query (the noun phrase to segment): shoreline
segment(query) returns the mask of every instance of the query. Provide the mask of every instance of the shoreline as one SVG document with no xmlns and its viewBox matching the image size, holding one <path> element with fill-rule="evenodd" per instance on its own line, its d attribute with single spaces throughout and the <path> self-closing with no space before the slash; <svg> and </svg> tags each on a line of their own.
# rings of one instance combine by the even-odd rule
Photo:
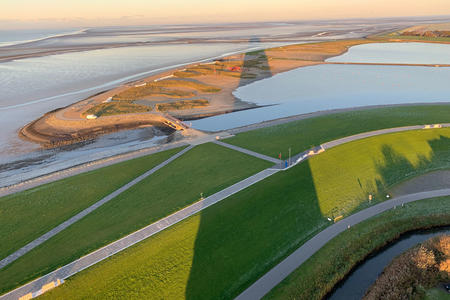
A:
<svg viewBox="0 0 450 300">
<path fill-rule="evenodd" d="M 145 115 L 135 113 L 133 121 L 125 121 L 133 114 L 129 113 L 123 113 L 116 115 L 116 121 L 112 122 L 103 117 L 93 121 L 81 123 L 81 114 L 61 117 L 68 110 L 78 109 L 86 111 L 92 101 L 98 104 L 106 101 L 117 93 L 133 87 L 166 78 L 183 81 L 192 80 L 217 86 L 222 90 L 215 95 L 207 95 L 200 93 L 196 96 L 202 98 L 210 96 L 209 103 L 207 107 L 186 110 L 168 111 L 165 115 L 176 118 L 181 121 L 195 120 L 207 117 L 249 109 L 263 107 L 255 104 L 242 101 L 232 94 L 237 88 L 284 72 L 303 67 L 321 64 L 388 65 L 439 67 L 449 67 L 449 64 L 405 64 L 365 63 L 327 62 L 326 59 L 344 54 L 350 47 L 362 44 L 386 42 L 415 42 L 440 43 L 447 44 L 447 42 L 411 40 L 401 40 L 381 37 L 376 35 L 370 35 L 365 38 L 295 44 L 287 45 L 241 53 L 233 53 L 229 55 L 206 59 L 172 68 L 138 79 L 129 81 L 111 89 L 96 94 L 62 108 L 47 113 L 26 125 L 19 130 L 19 135 L 22 139 L 41 144 L 45 149 L 94 139 L 98 136 L 123 130 L 129 130 L 138 128 L 142 126 L 154 126 L 163 127 L 167 125 L 164 119 L 160 115 L 150 112 Z M 252 53 L 263 53 L 267 60 L 263 65 L 268 72 L 255 71 L 253 67 L 246 67 L 252 71 L 253 78 L 240 78 L 234 82 L 229 80 L 230 75 L 214 78 L 210 75 L 188 78 L 178 77 L 173 75 L 184 70 L 222 61 L 230 61 L 241 62 L 245 69 L 246 61 L 255 60 L 254 56 L 247 58 Z M 135 98 L 132 103 L 142 101 Z M 307 49 L 316 46 L 321 49 Z M 154 97 L 158 103 L 161 99 Z M 331 51 L 333 47 L 338 48 Z"/>
<path fill-rule="evenodd" d="M 196 92 L 196 98 L 206 98 L 209 102 L 207 107 L 173 111 L 166 112 L 169 117 L 175 116 L 182 120 L 188 120 L 259 107 L 258 105 L 242 101 L 234 96 L 233 92 L 239 87 L 274 75 L 301 67 L 322 64 L 328 58 L 340 55 L 346 52 L 351 46 L 375 42 L 367 39 L 358 39 L 354 40 L 342 40 L 326 42 L 288 45 L 226 56 L 219 59 L 213 59 L 211 63 L 194 63 L 149 76 L 143 79 L 132 81 L 62 108 L 50 112 L 26 125 L 19 131 L 19 135 L 29 141 L 36 142 L 47 148 L 79 142 L 92 139 L 104 133 L 109 133 L 125 129 L 133 129 L 140 126 L 157 125 L 164 125 L 164 120 L 160 114 L 152 112 L 139 114 L 133 113 L 119 114 L 114 116 L 102 117 L 95 120 L 87 120 L 82 116 L 89 108 L 106 102 L 119 93 L 129 90 L 134 87 L 151 83 L 170 77 L 179 82 L 193 81 L 217 88 L 221 91 L 214 93 Z M 187 69 L 211 64 L 214 63 L 214 74 L 202 74 L 198 77 L 190 78 L 174 77 L 174 73 L 181 72 Z M 241 64 L 237 73 L 232 71 L 223 72 L 218 75 L 215 70 L 217 62 Z M 259 67 L 245 66 L 249 62 L 253 62 L 258 59 Z M 153 97 L 153 103 L 162 102 L 161 97 Z M 167 101 L 175 101 L 171 99 Z"/>
<path fill-rule="evenodd" d="M 200 143 L 204 140 L 215 140 L 216 136 L 220 136 L 220 139 L 225 139 L 234 135 L 240 133 L 287 123 L 300 120 L 353 111 L 366 110 L 381 108 L 419 106 L 450 105 L 450 102 L 435 102 L 433 103 L 408 103 L 384 105 L 371 105 L 367 106 L 338 109 L 325 110 L 285 117 L 239 127 L 223 131 L 213 132 L 208 132 L 190 131 L 187 135 L 182 135 L 176 132 L 174 134 L 179 136 L 171 142 L 136 150 L 134 150 L 87 162 L 35 177 L 30 178 L 17 183 L 4 186 L 0 186 L 0 197 L 32 188 L 46 183 L 50 183 L 61 179 L 101 168 L 106 166 L 142 156 L 187 145 Z"/>
</svg>

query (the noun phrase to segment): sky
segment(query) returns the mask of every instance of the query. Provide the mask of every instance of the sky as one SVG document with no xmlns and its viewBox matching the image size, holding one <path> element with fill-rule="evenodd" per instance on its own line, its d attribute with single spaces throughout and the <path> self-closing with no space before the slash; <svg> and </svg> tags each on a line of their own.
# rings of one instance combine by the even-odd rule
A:
<svg viewBox="0 0 450 300">
<path fill-rule="evenodd" d="M 450 15 L 450 0 L 0 0 L 0 25 L 4 28 L 16 26 L 20 27 L 56 24 L 63 26 L 127 25 L 174 24 L 228 22 L 243 22 L 324 19 L 359 18 L 366 18 L 410 16 Z"/>
</svg>

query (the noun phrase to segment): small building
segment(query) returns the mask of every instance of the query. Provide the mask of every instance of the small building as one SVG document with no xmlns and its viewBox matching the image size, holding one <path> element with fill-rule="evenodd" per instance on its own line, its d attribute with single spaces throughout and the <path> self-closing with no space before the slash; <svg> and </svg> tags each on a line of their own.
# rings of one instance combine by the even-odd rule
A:
<svg viewBox="0 0 450 300">
<path fill-rule="evenodd" d="M 86 119 L 90 120 L 95 119 L 97 119 L 97 116 L 94 114 L 90 114 L 86 116 Z"/>
</svg>

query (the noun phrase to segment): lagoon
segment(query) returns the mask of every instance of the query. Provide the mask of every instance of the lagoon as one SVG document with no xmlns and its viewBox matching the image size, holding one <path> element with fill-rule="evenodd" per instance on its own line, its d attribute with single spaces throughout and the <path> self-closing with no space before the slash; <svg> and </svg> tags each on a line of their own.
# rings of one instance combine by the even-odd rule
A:
<svg viewBox="0 0 450 300">
<path fill-rule="evenodd" d="M 314 66 L 300 68 L 273 76 L 239 88 L 233 93 L 236 97 L 244 101 L 255 103 L 264 107 L 197 120 L 192 122 L 194 128 L 209 131 L 219 131 L 279 118 L 325 110 L 339 109 L 365 106 L 414 103 L 450 102 L 450 68 L 444 67 L 398 66 L 372 65 L 335 65 L 323 64 Z M 396 43 L 410 60 L 403 60 L 403 63 L 417 63 L 421 61 L 417 49 L 416 43 L 400 44 Z M 429 44 L 435 53 L 440 53 L 443 57 L 441 63 L 450 61 L 450 45 Z M 359 52 L 348 51 L 347 56 L 347 61 L 352 61 L 354 53 L 355 60 L 360 57 Z M 375 49 L 379 49 L 379 44 L 370 44 L 362 46 Z M 383 54 L 373 56 L 380 60 Z M 391 55 L 391 63 L 396 62 Z M 423 58 L 422 62 L 427 60 Z"/>
</svg>

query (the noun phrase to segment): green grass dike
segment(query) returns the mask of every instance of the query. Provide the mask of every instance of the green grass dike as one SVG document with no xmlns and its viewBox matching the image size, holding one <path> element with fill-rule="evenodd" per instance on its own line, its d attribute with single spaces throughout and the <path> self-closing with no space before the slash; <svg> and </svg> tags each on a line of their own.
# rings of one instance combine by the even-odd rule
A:
<svg viewBox="0 0 450 300">
<path fill-rule="evenodd" d="M 234 137 L 224 140 L 225 142 L 252 150 L 269 156 L 278 158 L 280 151 L 284 160 L 288 156 L 288 150 L 291 146 L 292 153 L 296 154 L 329 141 L 369 131 L 403 126 L 442 123 L 446 123 L 450 122 L 450 105 L 446 104 L 440 105 L 416 105 L 369 109 L 337 113 L 295 121 L 283 124 L 240 133 Z"/>
<path fill-rule="evenodd" d="M 435 129 L 391 134 L 369 138 L 336 147 L 333 152 L 325 152 L 286 171 L 278 173 L 226 199 L 134 246 L 68 279 L 64 285 L 44 296 L 55 299 L 112 298 L 229 299 L 233 298 L 310 238 L 331 224 L 327 219 L 330 213 L 348 215 L 368 206 L 367 193 L 360 190 L 367 186 L 378 190 L 372 204 L 383 200 L 384 189 L 413 174 L 417 175 L 436 168 L 450 168 L 450 129 Z M 43 256 L 30 256 L 15 272 L 19 272 Z M 440 202 L 438 212 L 445 212 L 450 206 Z M 13 272 L 0 275 L 0 282 Z M 408 218 L 415 225 L 420 219 Z M 440 218 L 426 219 L 433 223 Z M 423 205 L 424 208 L 431 209 L 432 205 Z M 449 221 L 446 214 L 444 224 Z M 395 213 L 390 220 L 395 220 Z"/>
<path fill-rule="evenodd" d="M 58 225 L 106 196 L 140 175 L 166 160 L 181 150 L 183 148 L 176 148 L 105 167 L 46 184 L 24 191 L 5 196 L 0 198 L 0 260 Z"/>
<path fill-rule="evenodd" d="M 356 225 L 335 237 L 292 273 L 276 287 L 263 298 L 266 299 L 321 299 L 360 262 L 364 260 L 369 254 L 376 251 L 395 239 L 399 238 L 401 234 L 410 231 L 450 224 L 450 197 L 421 200 L 407 204 L 402 208 L 393 209 Z M 437 290 L 429 290 L 427 299 L 448 299 L 440 298 L 445 292 Z"/>
<path fill-rule="evenodd" d="M 11 289 L 41 275 L 45 274 L 80 257 L 162 218 L 199 200 L 201 192 L 206 197 L 258 172 L 273 164 L 215 144 L 209 143 L 195 147 L 163 168 L 148 177 L 42 244 L 14 262 L 0 270 L 0 293 Z M 104 178 L 99 178 L 91 184 L 99 187 L 104 182 Z M 167 254 L 174 251 L 179 251 L 173 248 Z M 78 185 L 78 189 L 87 188 Z M 73 195 L 77 191 L 73 186 Z M 116 172 L 120 173 L 119 167 Z"/>
</svg>

